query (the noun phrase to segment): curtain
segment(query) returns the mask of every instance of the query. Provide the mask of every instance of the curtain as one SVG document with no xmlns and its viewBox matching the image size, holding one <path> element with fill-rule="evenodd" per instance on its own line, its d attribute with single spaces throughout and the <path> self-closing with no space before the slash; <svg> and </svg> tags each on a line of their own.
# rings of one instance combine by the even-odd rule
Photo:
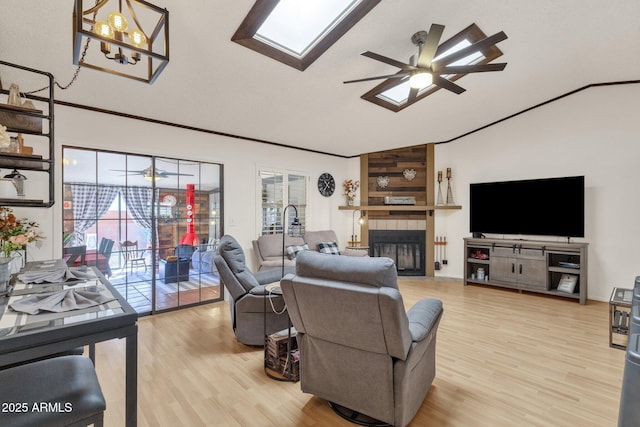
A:
<svg viewBox="0 0 640 427">
<path fill-rule="evenodd" d="M 128 212 L 137 224 L 146 229 L 152 230 L 151 229 L 153 225 L 155 228 L 156 244 L 158 243 L 157 222 L 158 221 L 152 222 L 152 217 L 153 195 L 155 190 L 155 199 L 159 200 L 159 189 L 154 189 L 147 187 L 126 187 L 126 193 L 125 200 Z"/>
<path fill-rule="evenodd" d="M 149 187 L 131 187 L 126 187 L 125 202 L 129 213 L 137 224 L 146 229 L 151 229 L 152 225 L 152 215 L 153 189 Z"/>
<path fill-rule="evenodd" d="M 108 210 L 119 191 L 119 187 L 107 186 L 99 186 L 87 184 L 67 184 L 70 188 L 72 196 L 72 203 L 74 222 L 73 246 L 78 246 L 84 244 L 84 232 L 96 223 Z"/>
</svg>

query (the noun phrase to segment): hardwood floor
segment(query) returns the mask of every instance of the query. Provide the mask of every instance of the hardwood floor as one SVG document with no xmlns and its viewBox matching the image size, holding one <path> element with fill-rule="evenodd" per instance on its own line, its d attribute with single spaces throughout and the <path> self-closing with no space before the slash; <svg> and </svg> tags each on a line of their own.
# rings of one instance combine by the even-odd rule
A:
<svg viewBox="0 0 640 427">
<path fill-rule="evenodd" d="M 400 279 L 400 287 L 407 308 L 421 298 L 432 297 L 442 299 L 445 311 L 438 332 L 436 379 L 411 426 L 616 426 L 625 352 L 608 347 L 608 303 L 592 301 L 582 307 L 576 301 L 479 286 L 463 286 L 461 281 Z M 142 318 L 139 322 L 139 394 L 138 426 L 354 426 L 333 413 L 324 400 L 302 393 L 299 384 L 277 382 L 263 375 L 263 350 L 236 343 L 231 327 L 227 302 L 213 304 Z M 97 345 L 97 371 L 107 401 L 106 426 L 124 426 L 124 342 L 115 340 Z"/>
</svg>

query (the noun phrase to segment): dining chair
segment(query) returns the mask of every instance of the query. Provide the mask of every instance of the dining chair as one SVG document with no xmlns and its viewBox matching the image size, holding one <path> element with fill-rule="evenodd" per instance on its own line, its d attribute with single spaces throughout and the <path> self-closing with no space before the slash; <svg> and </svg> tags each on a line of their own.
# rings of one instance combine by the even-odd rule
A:
<svg viewBox="0 0 640 427">
<path fill-rule="evenodd" d="M 131 241 L 125 241 L 120 243 L 120 248 L 124 257 L 126 266 L 130 266 L 129 267 L 132 272 L 134 265 L 137 269 L 142 263 L 146 273 L 147 269 L 145 255 L 146 249 L 138 250 L 138 241 L 133 242 Z"/>
<path fill-rule="evenodd" d="M 87 245 L 80 245 L 82 246 L 67 247 L 63 249 L 64 258 L 68 266 L 86 265 L 86 251 Z"/>
<path fill-rule="evenodd" d="M 99 262 L 96 262 L 98 268 L 104 275 L 109 276 L 112 274 L 110 266 L 110 258 L 113 250 L 114 240 L 103 237 L 102 236 L 98 250 L 98 254 L 105 258 Z"/>
</svg>

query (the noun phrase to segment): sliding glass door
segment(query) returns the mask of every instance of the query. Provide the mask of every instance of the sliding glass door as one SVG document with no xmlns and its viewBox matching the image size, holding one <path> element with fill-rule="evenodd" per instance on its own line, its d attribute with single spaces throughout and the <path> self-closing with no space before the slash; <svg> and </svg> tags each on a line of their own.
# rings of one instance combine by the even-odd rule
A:
<svg viewBox="0 0 640 427">
<path fill-rule="evenodd" d="M 223 214 L 221 200 L 222 165 L 211 163 L 67 147 L 63 147 L 63 213 L 64 247 L 85 247 L 87 264 L 94 265 L 107 277 L 138 312 L 145 313 L 165 310 L 223 299 L 223 295 L 213 258 L 217 242 L 223 231 L 221 227 Z"/>
</svg>

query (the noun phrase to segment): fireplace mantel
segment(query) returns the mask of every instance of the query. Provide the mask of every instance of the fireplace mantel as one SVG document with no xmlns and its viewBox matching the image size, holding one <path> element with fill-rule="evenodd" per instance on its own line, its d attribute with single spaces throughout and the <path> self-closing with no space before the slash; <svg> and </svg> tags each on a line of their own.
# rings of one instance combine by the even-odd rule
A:
<svg viewBox="0 0 640 427">
<path fill-rule="evenodd" d="M 459 205 L 431 205 L 427 206 L 413 205 L 360 205 L 356 206 L 338 206 L 339 210 L 349 210 L 372 211 L 410 211 L 417 212 L 439 210 L 458 210 L 463 207 Z"/>
</svg>

